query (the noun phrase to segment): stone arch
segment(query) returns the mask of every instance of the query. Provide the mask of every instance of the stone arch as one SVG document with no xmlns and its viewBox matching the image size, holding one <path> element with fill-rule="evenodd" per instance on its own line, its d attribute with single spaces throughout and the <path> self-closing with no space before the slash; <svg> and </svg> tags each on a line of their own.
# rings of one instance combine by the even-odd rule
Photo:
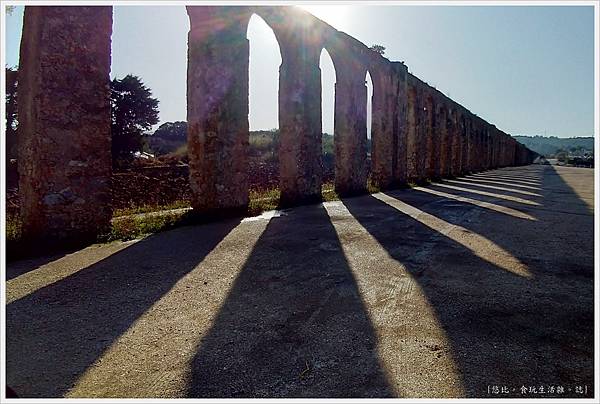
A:
<svg viewBox="0 0 600 404">
<path fill-rule="evenodd" d="M 354 45 L 353 38 L 338 32 L 326 36 L 323 45 L 331 56 L 336 73 L 335 96 L 334 127 L 335 167 L 335 191 L 341 195 L 349 195 L 362 193 L 366 192 L 367 180 L 366 151 L 367 144 L 366 113 L 366 105 L 367 89 L 365 83 L 367 68 L 361 48 Z"/>
<path fill-rule="evenodd" d="M 280 140 L 279 148 L 281 205 L 289 205 L 320 199 L 322 170 L 321 165 L 321 94 L 318 61 L 320 49 L 319 34 L 295 15 L 295 10 L 278 7 L 251 7 L 187 6 L 191 27 L 189 37 L 188 62 L 188 139 L 190 154 L 190 183 L 193 193 L 193 206 L 196 211 L 209 212 L 215 209 L 245 209 L 248 203 L 247 153 L 248 145 L 248 73 L 249 45 L 245 35 L 251 16 L 256 14 L 272 29 L 278 43 L 282 61 L 279 70 L 279 88 L 278 101 Z"/>
<path fill-rule="evenodd" d="M 366 89 L 365 108 L 366 144 L 365 156 L 366 162 L 366 171 L 367 179 L 369 182 L 372 172 L 373 165 L 372 158 L 372 146 L 373 140 L 372 125 L 374 86 L 372 76 L 368 68 L 367 69 L 365 75 L 365 80 L 364 80 Z"/>
<path fill-rule="evenodd" d="M 279 76 L 279 68 L 282 59 L 279 42 L 276 34 L 266 21 L 258 13 L 252 13 L 248 21 L 246 37 L 249 41 L 250 48 L 249 57 L 249 116 L 250 130 L 259 129 L 269 129 L 276 126 L 266 127 L 252 127 L 253 120 L 262 119 L 264 121 L 274 112 L 278 117 L 278 109 L 277 100 Z M 261 60 L 257 60 L 253 56 L 253 51 L 260 47 L 263 51 L 268 49 L 269 55 L 267 54 L 268 62 Z M 265 92 L 265 86 L 267 86 L 266 92 L 270 95 L 274 94 L 274 98 L 268 97 L 267 101 L 262 95 L 260 100 L 254 98 L 258 92 L 258 85 L 260 85 L 261 94 Z M 252 72 L 258 72 L 258 78 L 256 74 Z"/>
<path fill-rule="evenodd" d="M 284 206 L 321 200 L 322 169 L 321 74 L 319 66 L 320 53 L 322 48 L 320 31 L 313 25 L 313 21 L 302 18 L 302 11 L 294 8 L 272 7 L 254 7 L 254 11 L 261 16 L 274 31 L 279 43 L 282 60 L 279 72 L 279 117 L 280 139 L 279 151 L 280 171 L 280 204 Z"/>
<path fill-rule="evenodd" d="M 319 67 L 321 71 L 321 103 L 322 105 L 321 118 L 323 137 L 323 143 L 325 140 L 325 134 L 333 136 L 334 134 L 335 95 L 335 91 L 336 73 L 332 58 L 325 47 L 321 48 Z M 323 181 L 333 182 L 335 178 L 334 166 L 335 168 L 335 147 L 329 152 L 325 153 L 325 144 L 323 144 Z M 330 70 L 333 72 L 333 81 L 328 80 L 332 76 L 326 72 Z M 328 117 L 327 122 L 325 117 Z M 333 140 L 328 138 L 328 141 Z"/>
<path fill-rule="evenodd" d="M 384 153 L 385 147 L 377 147 L 376 162 L 380 182 L 386 184 L 390 173 L 399 180 L 425 178 L 423 138 L 426 116 L 423 112 L 424 96 L 432 88 L 407 72 L 406 65 L 374 55 L 366 46 L 350 36 L 334 29 L 301 9 L 293 7 L 187 6 L 189 16 L 187 98 L 190 175 L 194 210 L 201 213 L 245 209 L 248 201 L 247 154 L 249 129 L 248 116 L 248 68 L 249 46 L 246 36 L 249 20 L 255 13 L 274 31 L 281 54 L 278 110 L 282 140 L 279 157 L 286 162 L 281 170 L 282 203 L 291 204 L 320 199 L 321 177 L 321 93 L 319 57 L 323 47 L 330 54 L 336 74 L 335 110 L 336 189 L 341 195 L 366 191 L 366 99 L 365 75 L 368 70 L 376 88 L 394 88 L 389 92 L 379 91 L 377 99 L 387 117 L 379 122 L 380 130 L 375 136 L 380 144 L 389 144 L 391 127 L 392 157 Z M 110 197 L 110 114 L 108 91 L 112 21 L 112 7 L 96 6 L 44 7 L 26 5 L 21 46 L 19 121 L 19 165 L 24 237 L 44 236 L 56 238 L 75 237 L 79 240 L 108 228 L 111 216 Z M 486 121 L 469 112 L 467 140 L 468 170 L 477 171 L 499 165 L 499 156 L 495 148 L 503 147 L 504 164 L 527 164 L 535 154 L 507 135 L 502 143 Z M 446 133 L 450 123 L 447 110 L 453 101 L 440 97 L 440 132 L 443 136 L 441 163 L 450 148 Z M 450 164 L 447 160 L 442 175 L 447 177 Z M 81 77 L 76 86 L 67 77 Z M 60 105 L 48 104 L 48 100 L 61 99 Z"/>
</svg>

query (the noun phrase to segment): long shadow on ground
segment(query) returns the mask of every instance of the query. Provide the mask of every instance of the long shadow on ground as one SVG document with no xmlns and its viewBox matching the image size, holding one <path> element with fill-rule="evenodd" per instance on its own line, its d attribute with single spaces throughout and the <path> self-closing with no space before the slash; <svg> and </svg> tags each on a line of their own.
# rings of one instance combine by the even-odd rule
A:
<svg viewBox="0 0 600 404">
<path fill-rule="evenodd" d="M 158 300 L 182 277 L 191 270 L 238 224 L 238 219 L 198 227 L 187 227 L 149 237 L 121 251 L 58 282 L 54 283 L 6 306 L 6 359 L 7 383 L 22 397 L 62 397 L 83 373 L 89 367 L 154 303 Z"/>
<path fill-rule="evenodd" d="M 587 385 L 586 397 L 593 396 L 593 220 L 588 209 L 552 167 L 533 167 L 529 178 L 542 179 L 542 198 L 529 197 L 541 205 L 537 207 L 471 193 L 467 189 L 460 192 L 434 185 L 429 188 L 526 211 L 536 219 L 528 220 L 481 208 L 455 200 L 415 191 L 391 192 L 387 196 L 410 206 L 447 223 L 460 226 L 466 231 L 482 236 L 527 266 L 529 277 L 509 272 L 490 253 L 488 261 L 469 252 L 469 241 L 456 232 L 444 235 L 423 224 L 421 218 L 409 218 L 405 213 L 374 197 L 344 200 L 344 204 L 352 214 L 396 260 L 403 264 L 422 288 L 450 342 L 453 356 L 461 375 L 466 395 L 470 397 L 494 396 L 492 386 L 507 387 L 509 392 L 500 396 L 525 397 L 547 396 L 548 386 L 564 386 L 565 393 L 553 396 L 585 397 L 575 390 Z M 415 263 L 413 258 L 417 251 L 410 253 L 398 247 L 402 240 L 400 223 L 413 220 L 411 229 L 419 240 L 436 240 L 430 263 Z M 521 395 L 520 388 L 545 386 L 546 393 Z M 571 214 L 555 213 L 560 201 L 560 206 L 567 204 Z M 397 217 L 380 226 L 380 217 Z M 492 171 L 486 177 L 495 177 Z"/>
<path fill-rule="evenodd" d="M 375 334 L 354 278 L 343 252 L 337 235 L 323 206 L 313 205 L 292 210 L 286 215 L 271 219 L 237 278 L 209 333 L 201 343 L 191 366 L 192 373 L 187 395 L 193 397 L 389 397 L 394 393 L 388 384 L 378 358 Z"/>
<path fill-rule="evenodd" d="M 451 354 L 468 397 L 488 396 L 488 385 L 506 386 L 512 389 L 508 395 L 520 397 L 520 386 L 560 385 L 573 389 L 578 385 L 588 385 L 588 398 L 593 392 L 593 218 L 589 209 L 551 167 L 527 168 L 529 181 L 542 181 L 541 197 L 518 196 L 538 203 L 539 207 L 468 191 L 486 188 L 462 185 L 460 190 L 439 186 L 426 187 L 448 194 L 449 199 L 412 189 L 343 200 L 352 215 L 396 261 L 404 266 L 423 291 L 450 343 Z M 191 397 L 388 397 L 397 395 L 379 357 L 376 333 L 337 233 L 323 205 L 312 205 L 291 210 L 285 215 L 272 218 L 254 246 L 218 312 L 207 335 L 199 343 L 190 365 L 190 377 L 184 395 Z M 97 263 L 6 306 L 7 382 L 25 397 L 61 397 L 151 306 L 165 295 L 177 281 L 193 270 L 240 221 L 231 221 L 161 233 L 141 241 Z M 463 196 L 528 213 L 532 220 L 476 206 L 453 198 Z M 506 255 L 522 264 L 525 273 L 514 273 L 502 262 Z M 487 172 L 486 177 L 506 181 L 516 174 Z M 469 234 L 489 241 L 472 247 Z M 515 192 L 488 189 L 492 194 L 516 196 Z M 402 351 L 390 361 L 402 361 Z M 556 211 L 566 204 L 570 213 Z M 579 397 L 574 391 L 561 395 Z M 412 216 L 402 210 L 411 207 Z"/>
</svg>

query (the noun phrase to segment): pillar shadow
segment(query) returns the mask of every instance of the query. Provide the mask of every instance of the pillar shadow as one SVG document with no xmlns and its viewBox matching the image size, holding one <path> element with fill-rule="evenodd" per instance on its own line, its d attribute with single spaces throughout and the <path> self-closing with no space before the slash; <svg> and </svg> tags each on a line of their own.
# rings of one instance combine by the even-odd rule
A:
<svg viewBox="0 0 600 404">
<path fill-rule="evenodd" d="M 62 397 L 73 385 L 86 369 L 94 363 L 149 307 L 163 296 L 179 279 L 189 272 L 239 223 L 239 219 L 195 227 L 185 227 L 151 236 L 61 280 L 40 289 L 25 297 L 8 304 L 6 308 L 6 369 L 7 383 L 22 397 Z"/>
<path fill-rule="evenodd" d="M 323 205 L 310 205 L 291 210 L 288 215 L 273 218 L 259 239 L 231 289 L 208 334 L 201 342 L 191 365 L 191 377 L 186 396 L 193 397 L 390 397 L 394 394 L 387 381 L 377 354 L 375 334 L 356 282 L 341 247 L 340 241 Z"/>
<path fill-rule="evenodd" d="M 460 234 L 453 238 L 438 232 L 373 196 L 344 200 L 345 205 L 354 217 L 386 250 L 391 256 L 404 266 L 423 290 L 449 340 L 454 360 L 459 370 L 467 397 L 496 397 L 487 390 L 492 386 L 507 386 L 510 390 L 504 397 L 548 397 L 548 394 L 523 396 L 520 391 L 521 386 L 566 386 L 562 397 L 593 397 L 593 355 L 594 328 L 593 257 L 593 219 L 573 191 L 552 168 L 546 166 L 540 170 L 543 187 L 552 187 L 554 191 L 541 190 L 543 209 L 529 209 L 537 220 L 524 220 L 450 199 L 415 191 L 391 192 L 387 195 L 448 223 L 460 226 L 491 241 L 525 265 L 530 276 L 526 277 L 509 272 L 499 266 L 502 262 L 492 263 L 477 256 L 457 240 L 461 240 Z M 419 246 L 402 247 L 403 238 L 400 232 L 406 228 L 406 220 L 411 223 L 411 239 L 435 240 L 435 249 L 427 266 L 414 260 Z M 573 202 L 575 214 L 564 214 L 555 210 L 560 206 L 556 202 L 544 204 L 544 198 L 550 198 L 557 189 L 566 195 L 561 204 Z M 575 387 L 588 385 L 586 396 L 575 393 Z M 512 202 L 495 199 L 494 203 L 515 206 Z M 385 227 L 380 225 L 382 218 L 387 218 Z"/>
<path fill-rule="evenodd" d="M 13 262 L 11 266 L 6 268 L 6 276 L 5 280 L 8 281 L 29 272 L 39 268 L 44 265 L 62 258 L 71 253 L 78 251 L 80 249 L 70 249 L 61 251 L 41 257 L 32 257 Z M 7 263 L 12 261 L 7 259 Z M 10 248 L 8 245 L 6 249 Z"/>
<path fill-rule="evenodd" d="M 450 195 L 448 197 L 454 196 L 470 198 L 477 201 L 493 203 L 531 215 L 532 210 L 538 208 L 543 202 L 544 195 L 541 190 L 536 190 L 535 193 L 541 196 L 536 196 L 513 193 L 507 190 L 495 189 L 488 189 L 476 186 L 476 184 L 471 185 L 467 184 L 445 183 L 431 183 L 427 188 Z"/>
<path fill-rule="evenodd" d="M 551 166 L 542 171 L 542 209 L 528 208 L 537 221 L 515 218 L 466 203 L 411 190 L 390 192 L 386 194 L 437 218 L 488 239 L 525 264 L 531 277 L 522 277 L 480 257 L 446 233 L 441 233 L 372 196 L 346 199 L 343 204 L 393 258 L 403 265 L 423 290 L 445 332 L 468 397 L 487 397 L 488 385 L 507 385 L 514 389 L 524 385 L 589 385 L 588 396 L 593 392 L 593 222 L 590 211 Z M 332 222 L 321 204 L 291 209 L 287 215 L 272 218 L 241 271 L 206 337 L 201 341 L 191 365 L 191 377 L 185 394 L 190 397 L 389 397 L 395 395 L 378 354 L 376 334 Z M 152 236 L 68 277 L 9 304 L 6 309 L 7 382 L 23 397 L 58 397 L 64 395 L 78 379 L 126 330 L 182 277 L 193 269 L 240 221 L 228 221 L 196 227 L 186 227 Z M 424 240 L 435 242 L 429 266 L 415 258 Z M 573 205 L 567 217 L 557 211 L 563 204 Z M 518 207 L 512 202 L 490 198 L 496 203 Z M 509 396 L 522 397 L 513 390 Z"/>
<path fill-rule="evenodd" d="M 482 192 L 496 194 L 503 196 L 530 200 L 536 202 L 541 196 L 540 194 L 534 191 L 528 191 L 516 188 L 517 187 L 512 188 L 509 186 L 494 185 L 471 181 L 463 181 L 463 178 L 459 177 L 452 180 L 444 180 L 437 184 L 448 185 L 457 188 L 465 189 L 468 191 L 473 190 L 478 192 Z M 451 188 L 445 187 L 451 189 Z"/>
</svg>

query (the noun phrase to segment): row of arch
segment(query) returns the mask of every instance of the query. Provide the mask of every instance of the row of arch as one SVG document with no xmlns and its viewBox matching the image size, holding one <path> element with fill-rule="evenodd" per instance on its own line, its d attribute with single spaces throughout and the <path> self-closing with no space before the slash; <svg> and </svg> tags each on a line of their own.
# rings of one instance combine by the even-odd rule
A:
<svg viewBox="0 0 600 404">
<path fill-rule="evenodd" d="M 257 14 L 272 28 L 278 43 L 282 59 L 279 73 L 280 185 L 282 205 L 295 204 L 319 199 L 321 194 L 321 81 L 319 63 L 321 52 L 326 51 L 332 59 L 336 75 L 334 125 L 335 155 L 335 189 L 341 195 L 365 192 L 367 185 L 366 150 L 367 146 L 366 75 L 370 74 L 373 84 L 371 137 L 373 179 L 382 189 L 408 181 L 464 174 L 469 171 L 513 164 L 516 143 L 508 136 L 408 73 L 404 64 L 387 60 L 350 36 L 336 30 L 301 9 L 286 7 L 187 7 L 190 22 L 188 66 L 188 141 L 197 155 L 191 167 L 190 181 L 195 192 L 194 208 L 201 211 L 245 206 L 248 202 L 248 187 L 246 173 L 247 106 L 245 100 L 248 65 L 247 45 L 245 31 L 252 15 Z M 221 73 L 213 83 L 210 78 L 215 71 Z M 219 102 L 208 106 L 207 101 Z M 240 119 L 230 119 L 234 115 Z"/>
<path fill-rule="evenodd" d="M 453 175 L 505 165 L 524 164 L 531 160 L 532 153 L 505 134 L 464 109 L 410 74 L 403 63 L 391 62 L 348 35 L 338 31 L 297 7 L 187 6 L 189 16 L 187 90 L 188 147 L 193 209 L 201 213 L 243 208 L 248 204 L 249 66 L 249 46 L 246 35 L 250 17 L 256 13 L 270 26 L 278 42 L 282 61 L 279 71 L 280 188 L 282 205 L 317 201 L 321 198 L 322 171 L 321 72 L 318 64 L 324 48 L 331 57 L 336 72 L 334 126 L 336 191 L 342 195 L 363 193 L 367 186 L 366 145 L 367 140 L 366 73 L 370 74 L 373 83 L 371 135 L 372 141 L 372 178 L 382 189 L 413 180 Z M 92 238 L 109 227 L 112 214 L 110 200 L 110 111 L 108 87 L 111 52 L 112 8 L 108 6 L 25 7 L 20 59 L 20 99 L 19 174 L 24 237 Z"/>
<path fill-rule="evenodd" d="M 252 15 L 257 14 L 271 27 L 278 42 L 282 60 L 279 72 L 280 186 L 282 204 L 293 204 L 319 199 L 321 194 L 321 73 L 319 67 L 321 52 L 325 49 L 332 59 L 336 75 L 335 94 L 334 135 L 336 152 L 336 190 L 345 194 L 361 191 L 366 180 L 366 94 L 365 79 L 373 53 L 352 38 L 340 33 L 300 9 L 285 7 L 187 7 L 191 25 L 188 43 L 189 47 L 188 64 L 188 142 L 200 155 L 191 166 L 191 189 L 197 189 L 194 207 L 199 210 L 244 207 L 248 202 L 246 170 L 247 107 L 245 103 L 248 64 L 247 45 L 245 30 Z M 219 125 L 219 138 L 206 135 L 217 132 L 214 125 Z M 207 101 L 218 100 L 219 106 L 207 106 Z M 226 120 L 222 113 L 241 118 Z M 222 164 L 224 158 L 230 164 Z"/>
</svg>

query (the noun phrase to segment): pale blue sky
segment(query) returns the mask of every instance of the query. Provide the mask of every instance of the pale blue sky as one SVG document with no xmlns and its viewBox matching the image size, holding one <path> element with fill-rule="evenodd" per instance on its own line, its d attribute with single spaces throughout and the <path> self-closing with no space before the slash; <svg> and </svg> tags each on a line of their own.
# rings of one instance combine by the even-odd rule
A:
<svg viewBox="0 0 600 404">
<path fill-rule="evenodd" d="M 314 14 L 368 45 L 376 43 L 386 46 L 386 55 L 390 60 L 405 61 L 411 72 L 498 127 L 511 134 L 544 134 L 562 137 L 594 135 L 594 22 L 592 6 L 383 6 L 370 5 L 349 6 L 312 7 Z M 112 68 L 111 77 L 121 77 L 129 73 L 139 75 L 160 101 L 160 122 L 186 119 L 185 93 L 188 20 L 184 6 L 116 6 L 114 12 Z M 273 33 L 260 18 L 254 16 L 251 21 L 248 33 L 251 48 L 250 85 L 250 129 L 267 129 L 277 127 L 277 100 L 279 52 Z M 9 66 L 17 64 L 23 7 L 18 7 L 12 16 L 7 16 L 6 33 L 6 62 Z M 330 61 L 324 56 L 322 60 L 324 98 L 323 130 L 332 133 L 333 94 L 334 72 Z"/>
</svg>

